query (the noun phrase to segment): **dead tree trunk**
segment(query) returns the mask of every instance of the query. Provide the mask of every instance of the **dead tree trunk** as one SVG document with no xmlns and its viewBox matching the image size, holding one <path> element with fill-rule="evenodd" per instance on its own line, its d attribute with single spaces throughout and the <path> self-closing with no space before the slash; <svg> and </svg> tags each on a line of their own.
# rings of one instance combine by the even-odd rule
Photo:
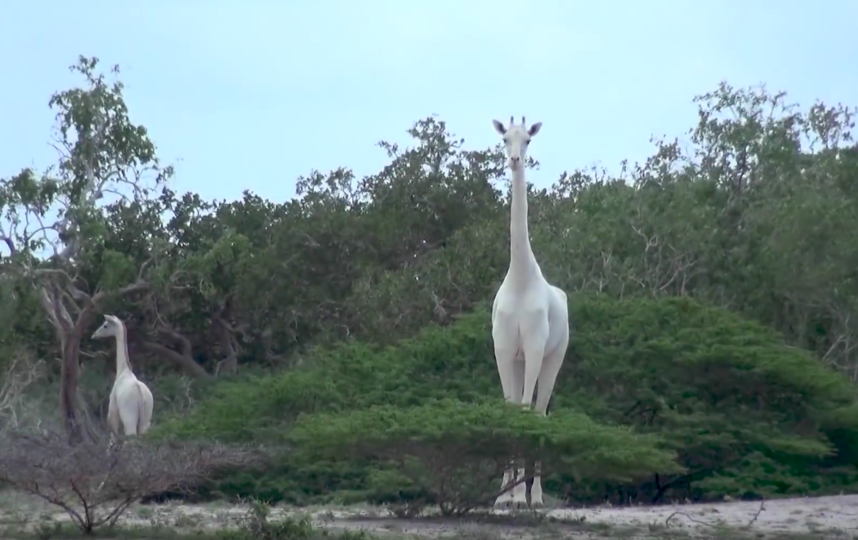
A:
<svg viewBox="0 0 858 540">
<path fill-rule="evenodd" d="M 211 329 L 217 338 L 222 359 L 217 363 L 215 374 L 220 376 L 220 373 L 229 374 L 233 375 L 237 373 L 238 365 L 238 354 L 233 327 L 230 323 L 232 316 L 232 312 L 231 297 L 227 297 L 223 306 L 213 314 L 211 322 Z"/>
<path fill-rule="evenodd" d="M 73 331 L 65 335 L 65 342 L 62 346 L 61 387 L 60 392 L 61 409 L 66 431 L 72 444 L 82 441 L 82 430 L 77 408 L 78 400 L 78 385 L 80 372 L 79 355 L 81 337 Z"/>
<path fill-rule="evenodd" d="M 79 356 L 81 336 L 66 307 L 63 299 L 64 291 L 53 281 L 41 288 L 41 301 L 49 320 L 55 328 L 60 346 L 61 356 L 61 376 L 60 399 L 62 421 L 70 442 L 76 444 L 82 441 L 83 435 L 77 409 L 78 397 L 78 383 L 80 371 Z"/>
</svg>

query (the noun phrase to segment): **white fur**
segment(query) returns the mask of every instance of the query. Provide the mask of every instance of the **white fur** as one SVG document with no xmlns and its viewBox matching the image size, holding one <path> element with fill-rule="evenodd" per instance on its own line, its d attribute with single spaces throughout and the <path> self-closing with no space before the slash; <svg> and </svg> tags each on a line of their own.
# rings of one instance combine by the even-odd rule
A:
<svg viewBox="0 0 858 540">
<path fill-rule="evenodd" d="M 536 392 L 535 410 L 544 416 L 569 342 L 569 331 L 567 297 L 564 291 L 548 283 L 544 277 L 531 249 L 527 223 L 527 196 L 524 169 L 528 144 L 540 129 L 542 123 L 536 123 L 528 130 L 523 116 L 521 125 L 516 125 L 511 117 L 509 129 L 498 121 L 493 121 L 495 128 L 504 138 L 512 180 L 510 264 L 508 271 L 494 299 L 492 311 L 492 335 L 498 371 L 506 400 L 529 408 Z M 527 507 L 526 485 L 522 482 L 497 498 L 495 506 Z M 531 489 L 531 507 L 544 506 L 540 474 L 541 464 L 536 463 L 534 480 Z M 513 467 L 505 471 L 502 486 L 506 486 L 513 478 L 520 479 L 525 475 L 523 464 L 519 463 L 517 476 Z"/>
<path fill-rule="evenodd" d="M 110 315 L 105 315 L 105 323 L 93 334 L 92 339 L 115 337 L 116 341 L 116 375 L 114 384 L 110 393 L 108 412 L 108 423 L 114 435 L 120 434 L 120 424 L 125 435 L 143 435 L 150 427 L 154 403 L 152 394 L 146 385 L 137 379 L 130 366 L 127 347 L 126 329 L 124 323 L 117 317 Z"/>
</svg>

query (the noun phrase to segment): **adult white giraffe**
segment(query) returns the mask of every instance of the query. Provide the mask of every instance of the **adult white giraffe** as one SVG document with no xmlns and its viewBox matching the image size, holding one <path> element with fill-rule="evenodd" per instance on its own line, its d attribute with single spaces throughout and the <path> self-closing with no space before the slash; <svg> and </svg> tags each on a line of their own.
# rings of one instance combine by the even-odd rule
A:
<svg viewBox="0 0 858 540">
<path fill-rule="evenodd" d="M 137 379 L 131 368 L 128 354 L 126 330 L 124 323 L 117 317 L 104 314 L 105 321 L 92 336 L 93 339 L 116 337 L 116 374 L 115 381 L 110 394 L 108 412 L 108 423 L 113 433 L 118 435 L 120 431 L 120 423 L 126 436 L 131 435 L 142 435 L 149 429 L 153 411 L 153 395 L 146 385 Z"/>
<path fill-rule="evenodd" d="M 510 234 L 510 261 L 508 271 L 494 299 L 492 311 L 492 335 L 496 360 L 505 399 L 510 402 L 530 407 L 536 391 L 535 409 L 539 414 L 545 415 L 557 376 L 562 365 L 569 340 L 568 306 L 566 293 L 546 281 L 532 251 L 529 239 L 527 217 L 527 186 L 524 171 L 528 145 L 541 128 L 541 122 L 535 123 L 527 130 L 524 116 L 518 126 L 510 116 L 510 125 L 506 128 L 498 120 L 493 120 L 494 127 L 503 137 L 512 179 Z M 528 504 L 525 482 L 521 482 L 515 488 L 499 496 L 495 503 L 496 507 L 526 508 Z M 536 462 L 530 500 L 531 507 L 544 506 L 540 475 L 541 464 Z M 519 462 L 517 476 L 512 466 L 505 471 L 502 486 L 508 485 L 514 477 L 518 480 L 524 479 L 525 471 L 523 464 Z"/>
</svg>

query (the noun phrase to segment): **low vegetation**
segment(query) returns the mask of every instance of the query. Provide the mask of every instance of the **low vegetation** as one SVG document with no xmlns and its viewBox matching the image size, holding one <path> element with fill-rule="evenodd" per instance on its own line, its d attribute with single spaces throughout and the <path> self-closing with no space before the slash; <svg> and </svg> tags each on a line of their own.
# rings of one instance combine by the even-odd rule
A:
<svg viewBox="0 0 858 540">
<path fill-rule="evenodd" d="M 104 526 L 112 527 L 128 508 L 145 496 L 169 489 L 181 489 L 205 481 L 211 474 L 227 468 L 248 467 L 261 464 L 263 455 L 240 449 L 208 444 L 153 443 L 145 440 L 132 440 L 112 446 L 104 434 L 77 444 L 70 444 L 67 434 L 41 430 L 8 430 L 0 436 L 3 450 L 0 459 L 0 485 L 34 496 L 62 509 L 81 532 L 88 533 Z"/>
<path fill-rule="evenodd" d="M 342 519 L 304 513 L 285 514 L 258 502 L 252 502 L 237 512 L 223 513 L 214 520 L 188 514 L 150 514 L 143 524 L 121 524 L 99 531 L 100 538 L 156 540 L 191 538 L 202 540 L 415 540 L 430 538 L 446 538 L 450 540 L 486 540 L 490 538 L 511 537 L 535 540 L 585 539 L 589 540 L 622 538 L 633 539 L 712 540 L 726 538 L 741 540 L 846 540 L 851 537 L 842 531 L 809 521 L 804 532 L 793 532 L 752 529 L 754 515 L 744 524 L 729 525 L 715 517 L 704 519 L 693 518 L 682 511 L 673 512 L 666 518 L 635 524 L 613 524 L 583 519 L 555 519 L 535 514 L 512 516 L 479 515 L 458 521 L 431 519 L 400 521 L 378 516 L 372 509 L 364 508 L 362 514 Z M 52 539 L 69 539 L 81 537 L 80 532 L 46 517 L 24 530 L 0 530 L 9 540 Z M 138 512 L 137 521 L 141 520 L 143 512 Z M 688 523 L 697 524 L 689 530 Z"/>
<path fill-rule="evenodd" d="M 274 377 L 250 378 L 221 384 L 212 396 L 201 401 L 191 414 L 160 425 L 153 435 L 168 439 L 204 437 L 221 441 L 279 440 L 291 447 L 277 467 L 258 476 L 236 473 L 212 488 L 229 495 L 301 504 L 340 501 L 404 502 L 411 497 L 456 511 L 493 498 L 505 459 L 525 455 L 546 461 L 546 490 L 572 503 L 600 503 L 607 497 L 617 503 L 693 498 L 697 500 L 832 493 L 849 488 L 858 474 L 849 458 L 857 449 L 840 432 L 858 432 L 854 390 L 847 377 L 820 364 L 811 354 L 785 345 L 774 332 L 719 308 L 708 307 L 686 298 L 612 300 L 604 295 L 580 296 L 569 306 L 576 327 L 568 359 L 555 390 L 555 403 L 549 419 L 506 408 L 498 392 L 486 311 L 477 311 L 444 328 L 429 329 L 395 346 L 373 347 L 358 343 L 317 350 L 304 358 L 304 365 Z M 467 504 L 456 498 L 470 492 Z"/>
</svg>

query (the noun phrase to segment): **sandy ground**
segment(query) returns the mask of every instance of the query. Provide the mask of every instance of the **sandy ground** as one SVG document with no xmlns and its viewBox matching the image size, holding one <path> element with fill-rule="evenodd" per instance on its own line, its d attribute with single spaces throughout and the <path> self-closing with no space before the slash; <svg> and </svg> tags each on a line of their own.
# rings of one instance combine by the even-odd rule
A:
<svg viewBox="0 0 858 540">
<path fill-rule="evenodd" d="M 520 539 L 553 538 L 579 539 L 592 538 L 726 538 L 750 538 L 799 539 L 858 539 L 858 495 L 815 498 L 782 499 L 762 502 L 735 502 L 628 507 L 602 507 L 546 510 L 535 514 L 520 511 L 520 519 L 499 517 L 487 520 L 395 519 L 382 507 L 310 508 L 301 509 L 273 508 L 269 519 L 275 520 L 290 515 L 306 515 L 320 526 L 341 529 L 364 530 L 378 536 L 411 536 L 429 538 L 451 536 L 466 537 L 470 540 L 487 540 L 491 538 L 516 538 Z M 140 505 L 132 507 L 121 521 L 124 525 L 146 527 L 159 526 L 186 530 L 235 527 L 248 515 L 249 506 L 220 504 L 204 505 L 166 504 L 162 505 Z M 68 521 L 66 514 L 28 496 L 5 492 L 0 499 L 0 528 L 11 529 L 31 528 L 45 523 Z"/>
</svg>

